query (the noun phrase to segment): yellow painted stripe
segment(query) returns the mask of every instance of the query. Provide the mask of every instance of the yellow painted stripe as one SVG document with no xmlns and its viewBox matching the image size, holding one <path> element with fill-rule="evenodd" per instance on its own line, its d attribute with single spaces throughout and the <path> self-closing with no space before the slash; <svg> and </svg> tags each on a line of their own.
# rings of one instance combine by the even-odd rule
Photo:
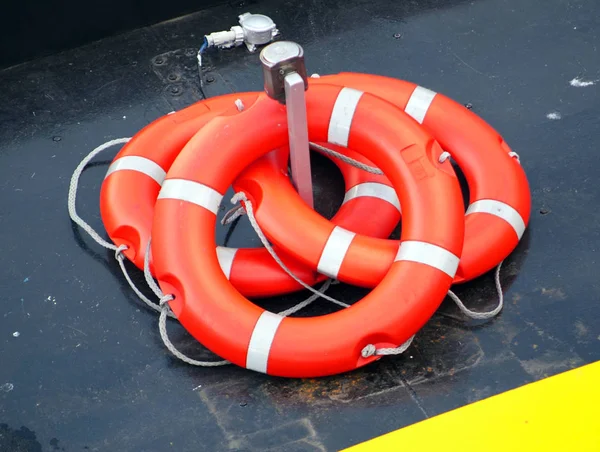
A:
<svg viewBox="0 0 600 452">
<path fill-rule="evenodd" d="M 347 449 L 348 452 L 386 451 L 487 451 L 513 452 L 518 451 L 600 451 L 600 365 L 599 361 L 474 403 L 409 426 Z"/>
</svg>

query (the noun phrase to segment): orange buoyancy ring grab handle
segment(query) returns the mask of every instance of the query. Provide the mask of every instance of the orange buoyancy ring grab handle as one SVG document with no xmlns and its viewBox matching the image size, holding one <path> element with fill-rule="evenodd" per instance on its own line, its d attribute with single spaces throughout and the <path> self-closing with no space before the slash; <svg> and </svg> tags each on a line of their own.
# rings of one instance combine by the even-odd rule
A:
<svg viewBox="0 0 600 452">
<path fill-rule="evenodd" d="M 101 189 L 101 215 L 108 234 L 114 243 L 128 247 L 124 254 L 139 267 L 143 268 L 145 251 L 150 235 L 155 202 L 166 173 L 184 145 L 196 132 L 218 114 L 230 108 L 236 100 L 251 102 L 259 93 L 243 93 L 208 99 L 154 121 L 135 135 L 116 156 L 108 170 Z M 332 219 L 333 223 L 357 233 L 379 237 L 388 237 L 399 221 L 400 215 L 398 199 L 387 178 L 367 173 L 334 158 L 345 179 L 346 193 L 343 205 Z M 250 297 L 262 297 L 279 295 L 302 289 L 298 283 L 282 270 L 264 248 L 240 248 L 217 247 L 218 256 L 223 270 L 234 285 L 243 294 Z M 294 190 L 288 178 L 287 169 L 288 150 L 284 149 L 270 153 L 247 168 L 239 178 L 261 176 L 276 183 L 276 189 L 283 197 L 290 196 Z M 280 256 L 293 273 L 307 284 L 312 285 L 327 278 L 316 273 L 315 269 L 301 265 L 295 260 L 287 258 L 285 252 L 278 250 Z M 368 162 L 347 149 L 339 148 L 340 153 Z M 369 218 L 368 214 L 376 209 L 378 216 Z"/>
<path fill-rule="evenodd" d="M 466 282 L 494 268 L 515 249 L 529 222 L 531 209 L 531 195 L 526 175 L 516 155 L 497 132 L 480 117 L 446 96 L 406 81 L 381 76 L 351 73 L 343 73 L 311 80 L 314 84 L 333 83 L 355 88 L 382 97 L 404 110 L 425 128 L 452 157 L 464 173 L 469 186 L 470 198 L 465 220 L 465 242 L 454 283 Z"/>
<path fill-rule="evenodd" d="M 454 277 L 463 243 L 464 215 L 460 186 L 449 162 L 440 163 L 441 148 L 432 138 L 400 109 L 370 94 L 337 86 L 318 85 L 307 90 L 308 127 L 311 140 L 318 142 L 332 141 L 360 152 L 385 172 L 395 188 L 405 212 L 402 231 L 402 241 L 387 276 L 371 293 L 348 309 L 319 317 L 305 318 L 284 317 L 264 310 L 243 297 L 225 277 L 218 262 L 214 237 L 217 209 L 226 190 L 245 167 L 272 149 L 284 146 L 288 141 L 285 108 L 263 94 L 242 112 L 232 111 L 229 115 L 214 119 L 195 135 L 185 147 L 169 171 L 156 203 L 153 227 L 152 251 L 157 278 L 163 291 L 174 296 L 169 305 L 180 322 L 197 340 L 217 354 L 237 365 L 273 375 L 293 377 L 310 377 L 334 374 L 357 368 L 378 359 L 378 355 L 363 357 L 360 352 L 365 346 L 394 347 L 404 342 L 423 326 L 441 303 Z M 321 254 L 335 226 L 311 209 L 311 229 L 294 227 L 286 232 L 291 240 L 301 243 L 319 242 L 319 247 L 305 251 L 313 257 Z M 370 262 L 378 262 L 382 245 L 390 241 L 357 235 L 351 240 L 352 255 Z M 290 205 L 303 202 L 296 198 L 281 199 L 279 216 L 287 216 Z M 337 233 L 341 243 L 351 238 L 348 231 Z M 250 198 L 257 206 L 260 200 Z"/>
</svg>

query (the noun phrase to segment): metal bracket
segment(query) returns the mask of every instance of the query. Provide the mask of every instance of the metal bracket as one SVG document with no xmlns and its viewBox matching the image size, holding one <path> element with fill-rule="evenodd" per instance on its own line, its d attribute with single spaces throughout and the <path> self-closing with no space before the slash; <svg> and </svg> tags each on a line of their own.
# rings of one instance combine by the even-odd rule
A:
<svg viewBox="0 0 600 452">
<path fill-rule="evenodd" d="M 290 153 L 292 180 L 301 198 L 312 208 L 314 208 L 307 117 L 305 91 L 308 87 L 303 48 L 295 42 L 281 41 L 269 45 L 262 50 L 260 58 L 263 65 L 264 85 L 266 93 L 274 99 L 286 105 Z"/>
</svg>

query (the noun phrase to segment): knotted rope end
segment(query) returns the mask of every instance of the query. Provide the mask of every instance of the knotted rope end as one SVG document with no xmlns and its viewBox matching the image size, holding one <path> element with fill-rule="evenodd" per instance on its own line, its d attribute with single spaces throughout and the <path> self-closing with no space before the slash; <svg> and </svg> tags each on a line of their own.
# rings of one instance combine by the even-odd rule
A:
<svg viewBox="0 0 600 452">
<path fill-rule="evenodd" d="M 374 344 L 369 344 L 363 348 L 361 352 L 361 356 L 364 358 L 368 358 L 375 355 L 377 350 Z"/>
</svg>

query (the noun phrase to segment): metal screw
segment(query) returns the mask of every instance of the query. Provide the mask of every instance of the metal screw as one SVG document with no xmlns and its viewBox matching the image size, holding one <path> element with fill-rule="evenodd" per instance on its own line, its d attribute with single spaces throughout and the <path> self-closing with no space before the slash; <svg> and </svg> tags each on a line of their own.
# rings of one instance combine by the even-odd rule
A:
<svg viewBox="0 0 600 452">
<path fill-rule="evenodd" d="M 395 39 L 399 39 L 402 38 L 403 34 L 401 33 L 394 33 L 393 36 Z"/>
<path fill-rule="evenodd" d="M 474 106 L 470 103 L 466 103 L 464 106 L 469 110 L 471 110 L 473 107 Z"/>
<path fill-rule="evenodd" d="M 212 83 L 216 80 L 215 79 L 213 76 L 208 76 L 206 79 L 206 82 L 208 83 Z"/>
<path fill-rule="evenodd" d="M 180 92 L 180 88 L 177 86 L 173 86 L 170 88 L 170 92 L 173 94 L 179 94 Z"/>
<path fill-rule="evenodd" d="M 550 210 L 546 208 L 541 208 L 539 211 L 541 215 L 545 215 L 551 212 L 550 211 Z"/>
<path fill-rule="evenodd" d="M 164 64 L 164 59 L 161 57 L 157 57 L 154 62 L 156 65 L 160 65 Z"/>
<path fill-rule="evenodd" d="M 55 136 L 52 138 L 54 142 L 58 142 L 61 141 L 62 138 L 59 136 Z"/>
<path fill-rule="evenodd" d="M 177 74 L 176 74 L 173 73 L 168 75 L 168 79 L 171 81 L 175 81 L 179 78 Z"/>
<path fill-rule="evenodd" d="M 246 402 L 241 402 L 240 405 L 241 407 L 245 407 L 249 404 Z"/>
</svg>

